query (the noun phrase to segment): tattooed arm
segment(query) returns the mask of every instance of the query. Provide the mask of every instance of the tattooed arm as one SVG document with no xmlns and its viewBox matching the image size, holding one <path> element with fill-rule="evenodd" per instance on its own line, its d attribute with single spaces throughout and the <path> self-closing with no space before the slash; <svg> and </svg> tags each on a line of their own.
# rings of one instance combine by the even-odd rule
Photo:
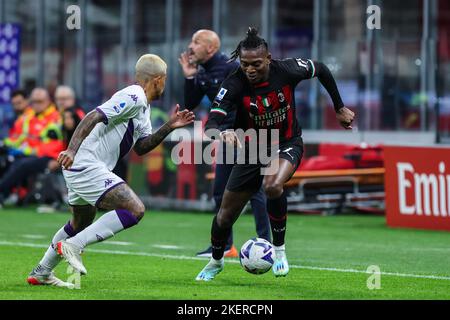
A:
<svg viewBox="0 0 450 320">
<path fill-rule="evenodd" d="M 67 150 L 60 153 L 57 160 L 59 164 L 68 169 L 72 166 L 74 159 L 75 155 L 83 141 L 89 134 L 93 129 L 97 123 L 104 121 L 104 116 L 96 110 L 93 110 L 86 115 L 79 124 L 76 129 L 72 137 Z"/>
<path fill-rule="evenodd" d="M 167 121 L 157 132 L 137 141 L 134 147 L 134 151 L 140 156 L 144 155 L 152 150 L 162 142 L 168 134 L 170 134 L 173 130 L 170 125 Z"/>
<path fill-rule="evenodd" d="M 137 141 L 134 147 L 135 152 L 140 156 L 145 154 L 151 151 L 163 141 L 165 137 L 175 129 L 181 127 L 188 125 L 194 121 L 195 115 L 191 112 L 187 110 L 179 111 L 179 106 L 178 104 L 174 113 L 171 117 L 157 132 Z"/>
</svg>

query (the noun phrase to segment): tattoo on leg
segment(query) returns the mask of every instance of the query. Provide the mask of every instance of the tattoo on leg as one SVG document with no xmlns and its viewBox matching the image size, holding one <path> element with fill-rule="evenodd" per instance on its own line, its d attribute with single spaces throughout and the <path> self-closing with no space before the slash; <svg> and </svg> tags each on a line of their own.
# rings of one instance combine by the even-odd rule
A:
<svg viewBox="0 0 450 320">
<path fill-rule="evenodd" d="M 141 203 L 140 199 L 137 196 L 129 186 L 125 184 L 121 184 L 115 188 L 111 189 L 104 197 L 100 202 L 99 207 L 105 210 L 114 210 L 120 208 L 128 209 L 129 210 L 136 207 L 136 203 L 139 204 Z"/>
</svg>

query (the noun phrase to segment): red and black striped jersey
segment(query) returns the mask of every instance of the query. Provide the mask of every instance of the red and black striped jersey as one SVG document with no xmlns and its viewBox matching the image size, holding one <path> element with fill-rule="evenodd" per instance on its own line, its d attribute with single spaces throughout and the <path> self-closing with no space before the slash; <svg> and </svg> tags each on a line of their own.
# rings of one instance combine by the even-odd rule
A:
<svg viewBox="0 0 450 320">
<path fill-rule="evenodd" d="M 285 141 L 302 135 L 301 128 L 296 117 L 296 109 L 294 93 L 296 87 L 300 81 L 316 77 L 316 63 L 308 59 L 290 58 L 283 60 L 272 60 L 269 67 L 269 76 L 267 81 L 254 85 L 250 84 L 241 68 L 232 73 L 223 83 L 212 105 L 208 121 L 205 129 L 218 128 L 229 112 L 237 110 L 234 128 L 249 129 L 278 129 L 280 141 Z"/>
</svg>

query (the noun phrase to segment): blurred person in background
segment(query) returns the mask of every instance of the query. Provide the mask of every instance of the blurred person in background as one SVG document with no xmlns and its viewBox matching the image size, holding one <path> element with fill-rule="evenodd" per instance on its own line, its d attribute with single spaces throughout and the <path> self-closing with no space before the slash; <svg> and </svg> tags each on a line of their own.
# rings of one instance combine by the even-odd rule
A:
<svg viewBox="0 0 450 320">
<path fill-rule="evenodd" d="M 226 55 L 220 52 L 220 39 L 214 31 L 202 29 L 197 31 L 193 36 L 187 51 L 182 53 L 179 60 L 185 79 L 184 91 L 185 105 L 187 109 L 192 110 L 198 106 L 205 95 L 213 102 L 218 93 L 222 82 L 235 70 L 240 66 L 237 62 L 228 63 L 229 59 Z M 250 200 L 252 211 L 255 218 L 257 236 L 270 241 L 270 224 L 266 208 L 266 198 L 262 188 L 258 192 L 254 194 Z M 215 213 L 217 213 L 221 205 L 223 194 L 234 164 L 220 163 L 216 163 L 213 193 L 215 204 Z M 224 253 L 226 257 L 237 257 L 238 253 L 233 243 L 233 235 L 231 231 Z M 233 128 L 236 113 L 230 112 L 220 127 L 222 131 Z M 211 257 L 213 247 L 209 246 L 206 250 L 197 253 L 197 256 Z M 223 155 L 222 159 L 226 159 L 226 148 L 225 144 L 221 144 L 219 148 Z"/>
<path fill-rule="evenodd" d="M 32 92 L 30 98 L 30 103 L 32 107 L 32 112 L 28 124 L 28 130 L 26 138 L 18 145 L 14 149 L 16 154 L 23 156 L 14 161 L 4 174 L 0 180 L 0 207 L 4 200 L 10 193 L 12 188 L 21 184 L 29 177 L 45 171 L 52 160 L 56 160 L 59 154 L 63 149 L 63 140 L 61 128 L 62 123 L 60 114 L 51 100 L 48 91 L 43 88 L 35 88 Z"/>
<path fill-rule="evenodd" d="M 63 136 L 64 146 L 67 147 L 74 132 L 77 126 L 84 117 L 86 112 L 77 104 L 76 95 L 72 87 L 65 85 L 59 85 L 56 89 L 54 94 L 56 106 L 62 118 L 62 132 Z M 52 160 L 49 164 L 48 168 L 52 171 L 58 170 L 59 166 L 56 161 L 57 160 Z"/>
<path fill-rule="evenodd" d="M 62 120 L 62 131 L 63 145 L 65 149 L 67 147 L 78 125 L 81 121 L 84 116 L 84 110 L 81 114 L 76 107 L 71 107 L 63 110 L 61 114 Z M 53 172 L 59 171 L 60 167 L 56 160 L 57 159 L 52 158 L 48 163 L 48 169 Z"/>
<path fill-rule="evenodd" d="M 16 90 L 11 93 L 10 100 L 16 117 L 14 122 L 10 128 L 9 131 L 8 137 L 0 141 L 0 178 L 17 156 L 20 157 L 21 153 L 14 150 L 19 147 L 22 142 L 26 139 L 29 127 L 29 121 L 33 112 L 31 107 L 29 106 L 26 93 L 22 90 Z"/>
<path fill-rule="evenodd" d="M 66 108 L 62 113 L 63 128 L 63 132 L 64 146 L 67 147 L 71 139 L 76 128 L 81 121 L 84 116 L 81 116 L 79 112 L 77 112 L 76 108 Z"/>
<path fill-rule="evenodd" d="M 12 92 L 10 97 L 12 106 L 17 118 L 26 113 L 31 111 L 31 108 L 29 104 L 26 92 L 23 90 L 19 89 Z"/>
<path fill-rule="evenodd" d="M 27 136 L 29 127 L 29 120 L 33 112 L 32 108 L 29 105 L 25 91 L 21 90 L 17 90 L 12 92 L 11 97 L 11 104 L 13 107 L 14 112 L 16 116 L 16 119 L 13 125 L 9 131 L 9 135 L 7 139 L 6 137 L 3 142 L 5 147 L 12 148 L 16 148 L 20 146 Z"/>
<path fill-rule="evenodd" d="M 64 111 L 70 108 L 72 108 L 77 112 L 80 119 L 84 118 L 85 113 L 82 107 L 77 104 L 76 100 L 76 96 L 74 90 L 69 86 L 61 85 L 56 88 L 55 93 L 55 103 L 62 116 Z"/>
<path fill-rule="evenodd" d="M 11 135 L 12 129 L 14 131 L 15 123 L 22 114 L 30 108 L 28 102 L 26 91 L 21 89 L 16 89 L 10 93 L 10 98 L 12 114 L 8 113 L 1 117 L 0 118 L 3 118 L 2 126 L 0 134 L 5 134 L 1 136 L 2 139 L 6 137 Z"/>
<path fill-rule="evenodd" d="M 63 131 L 65 144 L 67 146 L 78 124 L 85 115 L 83 108 L 77 104 L 75 91 L 70 86 L 64 85 L 59 85 L 55 91 L 55 102 L 57 107 L 63 118 Z M 127 181 L 128 164 L 128 156 L 119 160 L 113 172 L 123 179 L 125 181 Z M 57 163 L 52 161 L 50 169 L 53 169 L 58 167 Z"/>
</svg>

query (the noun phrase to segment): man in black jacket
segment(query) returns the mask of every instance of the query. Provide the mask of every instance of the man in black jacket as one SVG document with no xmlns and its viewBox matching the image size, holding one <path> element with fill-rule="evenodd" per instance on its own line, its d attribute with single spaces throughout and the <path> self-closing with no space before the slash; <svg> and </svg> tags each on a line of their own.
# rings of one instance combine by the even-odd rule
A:
<svg viewBox="0 0 450 320">
<path fill-rule="evenodd" d="M 203 29 L 196 32 L 193 36 L 187 52 L 182 53 L 179 59 L 185 78 L 184 95 L 186 108 L 191 110 L 198 106 L 205 94 L 209 99 L 212 102 L 217 95 L 222 82 L 235 70 L 240 66 L 237 62 L 228 63 L 229 58 L 220 52 L 220 40 L 217 34 L 210 30 Z M 256 224 L 256 229 L 258 237 L 263 238 L 270 241 L 270 224 L 266 208 L 266 197 L 261 187 L 258 192 L 254 194 L 250 200 Z M 215 203 L 215 212 L 217 213 L 221 205 L 223 193 L 234 164 L 224 163 L 216 163 L 215 178 L 213 192 Z M 231 231 L 225 249 L 225 257 L 237 257 L 237 251 L 233 244 L 233 237 Z M 233 128 L 235 117 L 235 113 L 231 112 L 219 126 L 222 131 Z M 213 248 L 209 247 L 196 255 L 200 256 L 211 256 Z M 221 145 L 221 152 L 223 152 L 223 159 L 227 159 L 225 154 L 226 150 L 225 145 Z"/>
</svg>

